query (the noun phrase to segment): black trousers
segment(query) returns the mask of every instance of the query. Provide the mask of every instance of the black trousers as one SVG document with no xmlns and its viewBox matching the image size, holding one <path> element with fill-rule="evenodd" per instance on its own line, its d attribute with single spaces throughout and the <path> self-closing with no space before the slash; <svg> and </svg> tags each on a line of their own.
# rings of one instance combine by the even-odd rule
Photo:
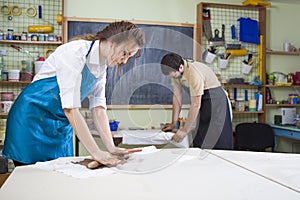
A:
<svg viewBox="0 0 300 200">
<path fill-rule="evenodd" d="M 218 149 L 229 150 L 233 149 L 233 135 L 232 126 L 229 107 L 227 96 L 222 87 L 214 88 L 213 89 L 205 90 L 201 100 L 201 107 L 199 112 L 198 121 L 196 128 L 196 134 L 193 140 L 193 146 L 198 147 L 204 149 Z"/>
</svg>

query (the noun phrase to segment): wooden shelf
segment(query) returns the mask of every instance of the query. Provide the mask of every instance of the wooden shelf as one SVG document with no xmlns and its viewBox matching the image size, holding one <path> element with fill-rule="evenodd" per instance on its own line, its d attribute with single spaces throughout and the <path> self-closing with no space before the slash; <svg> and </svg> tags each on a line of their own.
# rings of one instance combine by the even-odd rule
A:
<svg viewBox="0 0 300 200">
<path fill-rule="evenodd" d="M 300 88 L 300 85 L 296 85 L 286 86 L 287 85 L 282 86 L 270 85 L 266 85 L 266 87 L 273 88 L 282 88 L 291 87 L 296 88 Z"/>
<path fill-rule="evenodd" d="M 30 41 L 14 40 L 0 40 L 0 43 L 13 44 L 31 44 L 29 45 L 36 44 L 52 45 L 61 45 L 62 43 L 62 41 L 52 41 L 54 42 L 48 41 Z"/>
<path fill-rule="evenodd" d="M 107 105 L 107 109 L 127 109 L 131 110 L 132 108 L 132 110 L 137 109 L 172 109 L 172 105 L 161 105 L 157 104 L 155 105 Z M 187 109 L 191 106 L 189 105 L 182 105 L 182 109 Z"/>
<path fill-rule="evenodd" d="M 25 81 L 0 81 L 0 85 L 28 85 L 32 82 Z"/>
<path fill-rule="evenodd" d="M 8 115 L 8 113 L 0 113 L 0 119 L 6 119 Z"/>
<path fill-rule="evenodd" d="M 300 52 L 296 51 L 298 52 L 288 52 L 284 51 L 272 50 L 268 49 L 267 51 L 266 49 L 266 54 L 279 55 L 287 55 L 296 56 L 300 56 Z"/>
<path fill-rule="evenodd" d="M 258 86 L 247 83 L 243 84 L 230 84 L 226 83 L 222 85 L 225 87 L 241 87 L 245 88 L 243 87 L 253 88 L 257 88 L 262 87 L 262 85 Z"/>
<path fill-rule="evenodd" d="M 264 114 L 264 111 L 233 111 L 233 114 Z"/>
<path fill-rule="evenodd" d="M 268 107 L 300 107 L 300 104 L 265 104 L 267 108 Z"/>
</svg>

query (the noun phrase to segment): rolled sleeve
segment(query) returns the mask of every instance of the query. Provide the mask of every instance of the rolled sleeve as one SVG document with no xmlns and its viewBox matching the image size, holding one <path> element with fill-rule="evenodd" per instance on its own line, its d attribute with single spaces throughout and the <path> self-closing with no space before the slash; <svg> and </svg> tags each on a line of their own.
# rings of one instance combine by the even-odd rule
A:
<svg viewBox="0 0 300 200">
<path fill-rule="evenodd" d="M 100 106 L 106 109 L 106 102 L 105 91 L 106 77 L 106 73 L 100 78 L 98 78 L 97 82 L 94 89 L 93 90 L 88 96 L 89 100 L 89 109 L 91 109 L 95 107 Z"/>
</svg>

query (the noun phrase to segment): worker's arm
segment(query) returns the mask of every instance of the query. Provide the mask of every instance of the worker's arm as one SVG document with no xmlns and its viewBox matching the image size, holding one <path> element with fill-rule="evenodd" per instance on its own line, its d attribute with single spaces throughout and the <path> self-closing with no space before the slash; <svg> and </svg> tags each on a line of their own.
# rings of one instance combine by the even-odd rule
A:
<svg viewBox="0 0 300 200">
<path fill-rule="evenodd" d="M 95 141 L 91 134 L 85 121 L 78 108 L 66 109 L 65 107 L 64 111 L 75 132 L 75 133 L 81 142 L 94 159 L 95 160 L 106 165 L 116 165 L 120 163 L 121 161 L 115 156 L 114 156 L 107 152 L 102 151 L 98 146 Z"/>
<path fill-rule="evenodd" d="M 176 84 L 177 85 L 173 85 L 173 93 L 174 91 L 172 102 L 172 120 L 171 124 L 169 124 L 165 125 L 162 129 L 162 131 L 172 131 L 176 125 L 176 121 L 177 122 L 181 111 L 182 101 L 182 95 L 181 86 Z"/>
<path fill-rule="evenodd" d="M 110 130 L 108 117 L 106 111 L 103 107 L 99 106 L 92 109 L 92 116 L 94 124 L 100 136 L 102 141 L 109 152 L 113 154 L 119 155 L 128 154 L 128 151 L 122 148 L 115 147 L 115 144 L 114 144 L 112 135 Z"/>
<path fill-rule="evenodd" d="M 191 103 L 186 121 L 184 126 L 182 130 L 178 130 L 174 136 L 173 136 L 172 140 L 179 142 L 189 133 L 193 126 L 197 118 L 199 111 L 199 110 L 201 106 L 201 96 L 192 96 L 191 99 Z"/>
</svg>

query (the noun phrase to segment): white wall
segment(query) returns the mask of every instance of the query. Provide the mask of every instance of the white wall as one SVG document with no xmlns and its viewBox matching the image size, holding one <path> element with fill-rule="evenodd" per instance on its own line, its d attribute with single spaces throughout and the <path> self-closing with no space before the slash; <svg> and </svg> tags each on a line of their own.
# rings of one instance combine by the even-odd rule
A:
<svg viewBox="0 0 300 200">
<path fill-rule="evenodd" d="M 196 24 L 196 5 L 202 1 L 196 0 L 109 0 L 87 0 L 81 1 L 65 0 L 65 16 L 70 17 L 95 18 L 120 20 L 138 20 L 138 21 L 187 23 Z M 272 7 L 267 9 L 267 18 L 266 23 L 267 27 L 266 44 L 268 48 L 276 50 L 282 50 L 284 41 L 291 42 L 295 47 L 300 48 L 300 27 L 299 23 L 300 15 L 300 2 L 288 3 L 281 3 L 285 0 L 278 0 L 272 3 Z M 171 121 L 171 109 L 147 109 L 145 110 L 118 110 L 108 111 L 109 118 L 119 119 L 121 128 L 136 127 L 149 127 L 153 126 L 158 127 L 161 122 L 166 122 Z M 300 69 L 300 59 L 296 56 L 274 56 L 267 55 L 267 72 L 280 71 L 286 73 L 295 71 Z M 243 0 L 229 0 L 225 1 L 217 0 L 207 0 L 203 2 L 234 4 L 242 5 Z M 273 113 L 268 116 L 267 121 L 273 122 Z M 186 108 L 182 114 L 183 118 L 187 113 Z"/>
<path fill-rule="evenodd" d="M 202 1 L 196 0 L 124 0 L 89 0 L 79 1 L 69 0 L 65 0 L 65 16 L 72 17 L 98 18 L 107 19 L 139 20 L 148 21 L 168 22 L 187 23 L 192 23 L 192 24 L 196 22 L 196 5 Z M 223 1 L 216 0 L 214 1 L 208 0 L 204 2 L 216 2 L 231 3 L 240 4 L 241 1 L 237 0 Z"/>
</svg>

